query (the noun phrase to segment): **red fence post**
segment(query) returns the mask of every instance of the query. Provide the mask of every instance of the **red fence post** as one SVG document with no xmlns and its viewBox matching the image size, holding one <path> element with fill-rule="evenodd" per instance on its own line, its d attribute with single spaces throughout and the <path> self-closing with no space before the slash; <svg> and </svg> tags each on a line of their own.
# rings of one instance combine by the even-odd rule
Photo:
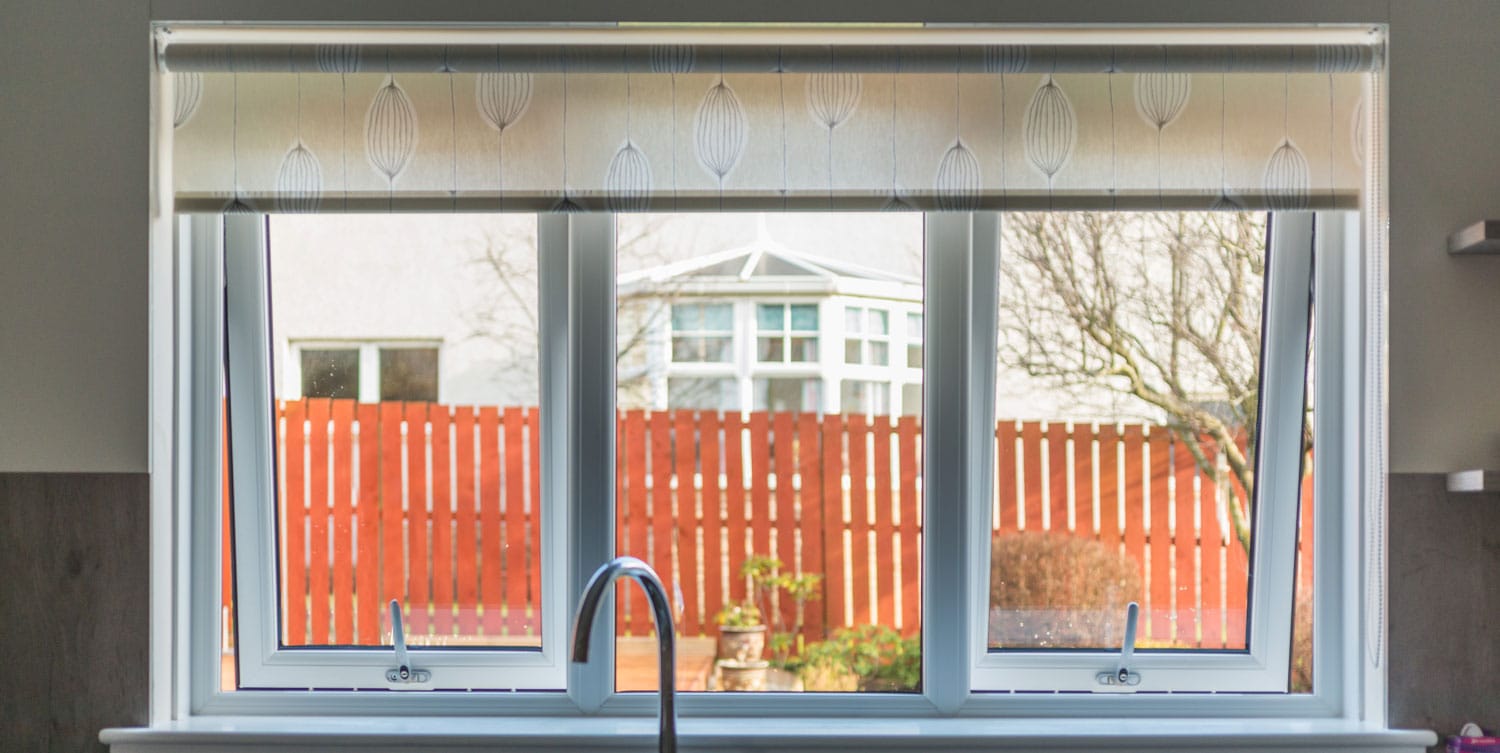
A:
<svg viewBox="0 0 1500 753">
<path fill-rule="evenodd" d="M 1195 562 L 1198 545 L 1198 532 L 1194 518 L 1197 501 L 1193 487 L 1196 465 L 1186 443 L 1180 436 L 1173 434 L 1173 473 L 1174 483 L 1173 496 L 1174 514 L 1173 543 L 1175 555 L 1173 570 L 1175 609 L 1174 625 L 1175 631 L 1175 645 L 1182 647 L 1195 647 L 1199 645 L 1198 621 L 1199 615 L 1198 602 L 1201 579 L 1196 577 Z"/>
<path fill-rule="evenodd" d="M 704 410 L 699 413 L 698 427 L 700 460 L 703 551 L 703 601 L 701 606 L 702 632 L 713 637 L 719 633 L 714 618 L 718 610 L 725 606 L 724 567 L 725 553 L 721 538 L 723 516 L 720 474 L 721 421 L 719 411 Z"/>
<path fill-rule="evenodd" d="M 455 515 L 456 521 L 454 540 L 455 552 L 457 618 L 459 634 L 476 635 L 479 631 L 479 584 L 480 540 L 477 522 L 477 501 L 475 497 L 476 475 L 475 438 L 475 411 L 470 405 L 457 408 L 454 417 L 454 435 L 456 503 Z"/>
<path fill-rule="evenodd" d="M 332 401 L 333 447 L 332 470 L 333 474 L 332 537 L 333 570 L 332 575 L 333 642 L 342 645 L 354 644 L 354 606 L 352 602 L 354 596 L 353 567 L 356 554 L 353 545 L 352 474 L 353 470 L 352 439 L 354 411 L 354 401 L 345 399 Z"/>
<path fill-rule="evenodd" d="M 1155 641 L 1167 641 L 1171 638 L 1172 595 L 1170 575 L 1172 559 L 1169 521 L 1171 505 L 1168 486 L 1171 446 L 1165 429 L 1153 426 L 1147 440 L 1150 459 L 1150 471 L 1147 479 L 1150 508 L 1149 544 L 1150 550 L 1150 581 L 1147 612 L 1150 619 L 1146 621 L 1147 635 Z"/>
<path fill-rule="evenodd" d="M 899 516 L 899 531 L 901 546 L 901 631 L 906 636 L 916 635 L 921 628 L 921 533 L 922 521 L 920 516 L 916 483 L 920 479 L 919 462 L 920 454 L 918 445 L 922 437 L 917 417 L 903 415 L 898 422 L 898 451 L 900 482 L 898 494 Z"/>
<path fill-rule="evenodd" d="M 797 471 L 800 482 L 797 510 L 801 533 L 802 551 L 797 573 L 819 573 L 825 577 L 817 592 L 826 593 L 827 581 L 822 569 L 824 565 L 823 512 L 821 501 L 822 485 L 819 416 L 811 413 L 802 413 L 798 419 L 798 460 Z M 825 617 L 827 596 L 821 598 L 813 597 L 804 607 L 804 621 L 803 638 L 806 643 L 825 639 Z"/>
<path fill-rule="evenodd" d="M 413 402 L 405 405 L 407 468 L 407 512 L 408 561 L 407 568 L 408 622 L 404 627 L 408 634 L 421 636 L 428 633 L 430 622 L 429 568 L 431 563 L 429 545 L 429 510 L 427 492 L 427 403 Z"/>
<path fill-rule="evenodd" d="M 329 551 L 329 516 L 330 512 L 329 485 L 330 475 L 329 460 L 330 440 L 328 428 L 331 417 L 330 399 L 314 398 L 307 401 L 309 434 L 308 439 L 308 468 L 309 488 L 307 500 L 308 532 L 308 612 L 311 624 L 309 645 L 329 645 L 331 579 Z"/>
<path fill-rule="evenodd" d="M 382 455 L 381 451 L 380 406 L 373 404 L 361 404 L 356 408 L 360 426 L 359 445 L 360 469 L 357 508 L 358 521 L 357 536 L 358 540 L 355 584 L 358 612 L 355 622 L 357 632 L 355 643 L 359 645 L 377 645 L 381 643 L 380 618 L 383 608 L 379 593 L 380 557 L 380 484 Z"/>
<path fill-rule="evenodd" d="M 438 635 L 453 635 L 454 588 L 453 555 L 453 508 L 450 431 L 452 418 L 449 406 L 433 404 L 429 409 L 431 459 L 432 513 L 432 600 L 434 604 L 434 629 Z"/>
<path fill-rule="evenodd" d="M 1145 523 L 1144 446 L 1143 427 L 1137 423 L 1124 426 L 1124 440 L 1123 467 L 1125 496 L 1124 505 L 1124 516 L 1121 521 L 1126 554 L 1134 563 L 1140 573 L 1143 592 L 1140 596 L 1143 604 L 1150 592 L 1150 583 L 1146 578 Z"/>
<path fill-rule="evenodd" d="M 822 432 L 823 484 L 821 501 L 823 520 L 823 541 L 825 586 L 824 593 L 826 624 L 830 631 L 845 627 L 852 623 L 845 611 L 846 582 L 844 574 L 844 554 L 847 550 L 844 537 L 846 529 L 843 500 L 843 442 L 842 417 L 837 414 L 826 414 L 823 418 Z"/>
<path fill-rule="evenodd" d="M 740 574 L 741 567 L 747 556 L 747 524 L 743 425 L 741 414 L 727 411 L 723 416 L 723 438 L 726 482 L 725 495 L 726 523 L 728 600 L 738 603 L 746 599 L 746 584 Z"/>
<path fill-rule="evenodd" d="M 680 595 L 682 600 L 682 633 L 687 636 L 701 635 L 702 612 L 699 591 L 702 570 L 698 558 L 698 534 L 701 527 L 694 479 L 698 444 L 695 438 L 695 418 L 692 410 L 677 410 L 674 414 L 674 450 L 676 458 L 677 502 L 674 528 L 676 539 Z M 678 594 L 669 594 L 675 599 Z"/>
<path fill-rule="evenodd" d="M 873 521 L 875 536 L 876 569 L 874 573 L 877 599 L 877 619 L 879 624 L 889 626 L 896 625 L 895 602 L 896 583 L 894 579 L 896 574 L 893 552 L 891 440 L 890 416 L 877 416 L 873 418 L 874 486 L 875 515 Z"/>
<path fill-rule="evenodd" d="M 672 542 L 675 517 L 672 507 L 671 480 L 672 472 L 671 424 L 667 412 L 653 412 L 650 416 L 649 428 L 650 432 L 652 492 L 651 500 L 652 537 L 650 563 L 661 578 L 669 598 L 674 592 L 674 580 L 672 564 Z"/>
<path fill-rule="evenodd" d="M 485 637 L 501 635 L 504 598 L 502 593 L 503 551 L 500 514 L 500 418 L 498 408 L 484 405 L 479 412 L 479 513 L 480 607 L 482 611 L 482 627 Z"/>
<path fill-rule="evenodd" d="M 504 447 L 502 472 L 504 496 L 502 511 L 504 534 L 503 564 L 505 572 L 505 627 L 508 635 L 515 636 L 529 632 L 530 623 L 526 613 L 528 604 L 527 586 L 528 586 L 524 497 L 525 492 L 524 415 L 520 407 L 511 406 L 505 408 L 502 414 Z"/>
<path fill-rule="evenodd" d="M 1199 541 L 1202 591 L 1202 609 L 1200 618 L 1203 647 L 1207 649 L 1224 648 L 1223 615 L 1223 585 L 1222 564 L 1224 548 L 1224 530 L 1219 517 L 1217 472 L 1212 473 L 1201 473 L 1199 508 L 1201 528 Z M 1218 448 L 1211 438 L 1204 436 L 1199 441 L 1205 458 L 1217 459 Z"/>
<path fill-rule="evenodd" d="M 283 591 L 283 618 L 285 625 L 285 638 L 287 645 L 299 646 L 308 644 L 307 621 L 306 499 L 304 491 L 305 405 L 304 401 L 290 401 L 285 406 L 286 427 L 284 439 L 286 476 L 284 499 L 285 548 L 281 555 L 286 575 Z"/>
</svg>

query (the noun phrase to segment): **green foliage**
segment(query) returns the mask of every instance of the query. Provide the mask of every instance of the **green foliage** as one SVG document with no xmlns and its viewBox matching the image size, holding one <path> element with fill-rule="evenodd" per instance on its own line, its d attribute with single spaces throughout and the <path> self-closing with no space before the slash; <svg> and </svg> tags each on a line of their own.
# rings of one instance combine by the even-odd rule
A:
<svg viewBox="0 0 1500 753">
<path fill-rule="evenodd" d="M 809 670 L 835 673 L 848 672 L 856 676 L 858 691 L 915 691 L 921 687 L 921 642 L 915 637 L 902 637 L 894 628 L 878 625 L 862 625 L 854 628 L 837 630 L 828 641 L 812 644 L 804 652 L 805 665 Z"/>
<path fill-rule="evenodd" d="M 727 605 L 716 614 L 715 622 L 722 627 L 737 628 L 753 627 L 763 625 L 761 611 L 751 602 Z"/>
</svg>

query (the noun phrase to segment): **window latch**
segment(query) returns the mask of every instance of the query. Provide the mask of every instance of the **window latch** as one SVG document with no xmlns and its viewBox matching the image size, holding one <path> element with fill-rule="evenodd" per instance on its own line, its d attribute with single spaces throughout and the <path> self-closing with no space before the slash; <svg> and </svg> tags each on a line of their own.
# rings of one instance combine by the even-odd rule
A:
<svg viewBox="0 0 1500 753">
<path fill-rule="evenodd" d="M 1117 667 L 1113 672 L 1102 672 L 1097 675 L 1097 680 L 1100 685 L 1115 687 L 1132 687 L 1141 684 L 1141 674 L 1130 671 L 1130 664 L 1135 648 L 1139 610 L 1137 602 L 1131 602 L 1127 608 L 1125 635 Z"/>
<path fill-rule="evenodd" d="M 389 605 L 390 618 L 394 650 L 397 666 L 387 670 L 385 675 L 388 682 L 396 684 L 422 684 L 430 682 L 431 674 L 428 670 L 412 669 L 404 635 L 400 604 L 398 600 L 392 599 Z"/>
</svg>

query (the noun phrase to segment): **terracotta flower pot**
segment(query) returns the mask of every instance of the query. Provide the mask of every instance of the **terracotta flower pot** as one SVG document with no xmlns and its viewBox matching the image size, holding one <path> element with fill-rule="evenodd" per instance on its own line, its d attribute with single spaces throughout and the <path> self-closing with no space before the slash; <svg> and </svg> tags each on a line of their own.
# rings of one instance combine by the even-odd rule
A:
<svg viewBox="0 0 1500 753">
<path fill-rule="evenodd" d="M 766 638 L 766 628 L 763 624 L 754 626 L 736 627 L 720 626 L 717 644 L 716 659 L 738 662 L 755 662 L 762 659 Z"/>
<path fill-rule="evenodd" d="M 719 688 L 725 691 L 744 692 L 765 691 L 769 665 L 768 661 L 720 661 L 719 666 L 720 679 Z"/>
</svg>

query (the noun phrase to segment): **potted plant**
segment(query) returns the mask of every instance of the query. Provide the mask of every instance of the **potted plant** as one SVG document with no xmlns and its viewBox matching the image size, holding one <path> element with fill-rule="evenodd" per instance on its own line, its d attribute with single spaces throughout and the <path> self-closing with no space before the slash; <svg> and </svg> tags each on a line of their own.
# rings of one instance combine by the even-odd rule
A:
<svg viewBox="0 0 1500 753">
<path fill-rule="evenodd" d="M 760 609 L 749 601 L 727 605 L 714 618 L 719 628 L 716 657 L 721 660 L 740 662 L 759 661 L 762 657 L 766 641 L 766 627 L 763 622 Z"/>
</svg>

